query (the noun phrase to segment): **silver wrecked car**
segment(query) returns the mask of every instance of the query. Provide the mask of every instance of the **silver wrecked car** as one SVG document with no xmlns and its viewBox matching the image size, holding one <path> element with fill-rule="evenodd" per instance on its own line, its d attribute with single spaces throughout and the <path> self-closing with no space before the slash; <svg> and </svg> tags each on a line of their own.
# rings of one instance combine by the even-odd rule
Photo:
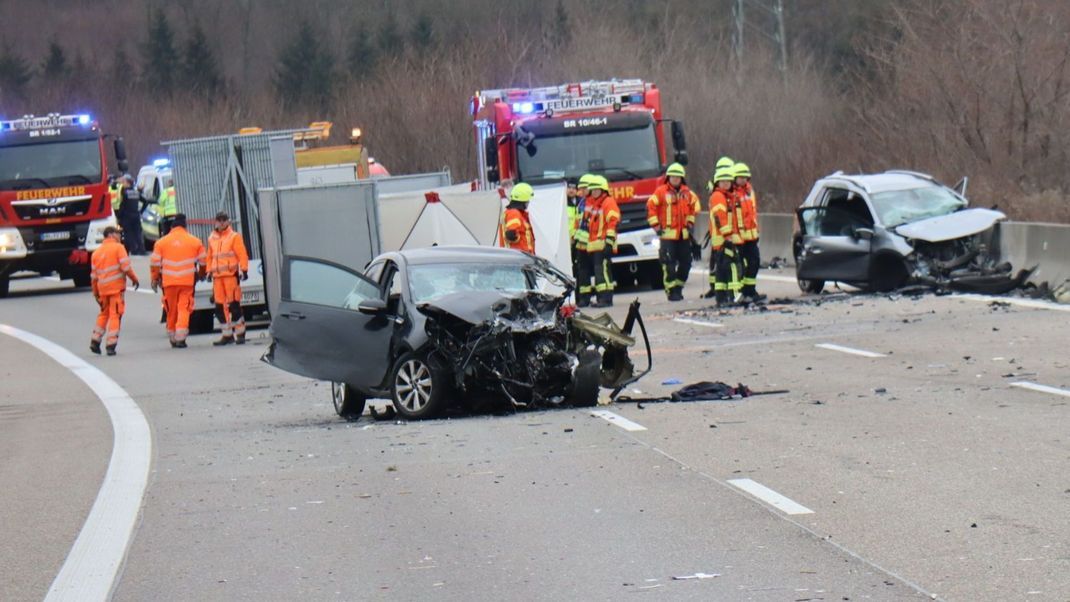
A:
<svg viewBox="0 0 1070 602">
<path fill-rule="evenodd" d="M 870 290 L 889 291 L 916 284 L 939 290 L 955 290 L 1001 294 L 1020 286 L 1030 273 L 1024 270 L 1013 276 L 1011 264 L 999 261 L 991 246 L 991 230 L 996 223 L 1006 217 L 1001 211 L 969 207 L 965 194 L 966 179 L 954 188 L 946 187 L 927 174 L 899 170 L 867 175 L 848 175 L 838 172 L 818 180 L 797 213 L 798 228 L 793 241 L 797 280 L 803 292 L 819 293 L 828 281 L 842 282 Z"/>
</svg>

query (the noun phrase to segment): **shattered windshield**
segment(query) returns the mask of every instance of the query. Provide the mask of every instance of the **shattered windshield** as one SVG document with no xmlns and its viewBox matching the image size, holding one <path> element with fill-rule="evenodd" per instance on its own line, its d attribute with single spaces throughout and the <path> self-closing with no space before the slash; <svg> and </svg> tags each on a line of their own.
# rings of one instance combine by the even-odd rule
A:
<svg viewBox="0 0 1070 602">
<path fill-rule="evenodd" d="M 18 189 L 39 188 L 77 184 L 90 184 L 100 182 L 102 178 L 101 157 L 99 143 L 96 139 L 43 143 L 4 147 L 0 154 L 0 181 L 4 186 Z"/>
<path fill-rule="evenodd" d="M 654 126 L 652 122 L 643 126 L 624 129 L 593 131 L 580 130 L 561 135 L 539 136 L 525 146 L 520 144 L 517 148 L 519 179 L 533 184 L 568 178 L 576 178 L 588 172 L 603 174 L 612 181 L 648 178 L 657 176 L 661 169 Z"/>
<path fill-rule="evenodd" d="M 967 202 L 945 187 L 933 185 L 919 188 L 881 192 L 872 194 L 871 199 L 881 222 L 884 226 L 890 228 L 907 223 L 949 214 L 965 207 Z"/>
<path fill-rule="evenodd" d="M 410 265 L 409 270 L 409 280 L 413 302 L 420 305 L 450 294 L 476 291 L 484 292 L 522 293 L 540 290 L 539 274 L 523 264 L 509 263 L 492 264 L 488 263 L 442 263 L 434 264 Z"/>
</svg>

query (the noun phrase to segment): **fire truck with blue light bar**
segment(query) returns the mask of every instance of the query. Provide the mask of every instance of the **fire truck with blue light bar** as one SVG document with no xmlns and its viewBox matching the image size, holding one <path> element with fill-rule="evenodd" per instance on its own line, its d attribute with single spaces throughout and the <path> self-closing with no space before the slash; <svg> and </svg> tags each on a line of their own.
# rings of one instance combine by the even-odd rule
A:
<svg viewBox="0 0 1070 602">
<path fill-rule="evenodd" d="M 90 286 L 90 254 L 103 243 L 103 228 L 116 223 L 108 196 L 105 137 L 96 121 L 86 114 L 67 115 L 50 114 L 39 117 L 29 115 L 13 120 L 0 120 L 0 298 L 8 294 L 10 277 L 18 271 L 30 271 L 45 275 L 57 274 L 61 279 L 73 279 L 75 286 Z M 125 151 L 122 139 L 116 139 L 114 148 L 121 172 L 126 169 Z"/>
<path fill-rule="evenodd" d="M 610 182 L 611 193 L 621 207 L 622 221 L 618 231 L 618 252 L 612 260 L 617 283 L 646 282 L 656 289 L 662 286 L 662 275 L 658 262 L 659 240 L 646 221 L 646 199 L 652 194 L 669 162 L 687 163 L 686 143 L 681 121 L 662 118 L 661 91 L 653 84 L 636 79 L 580 82 L 547 87 L 479 91 L 470 100 L 477 145 L 478 187 L 485 188 L 522 181 L 535 185 L 577 179 L 586 172 L 604 175 Z M 673 145 L 672 162 L 666 142 L 668 136 Z"/>
</svg>

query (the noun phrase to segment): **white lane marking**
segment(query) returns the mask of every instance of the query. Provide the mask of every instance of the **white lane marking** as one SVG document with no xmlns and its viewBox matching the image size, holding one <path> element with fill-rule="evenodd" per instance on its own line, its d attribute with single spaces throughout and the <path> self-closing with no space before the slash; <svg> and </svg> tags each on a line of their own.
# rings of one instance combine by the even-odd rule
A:
<svg viewBox="0 0 1070 602">
<path fill-rule="evenodd" d="M 765 486 L 750 479 L 745 478 L 743 479 L 731 479 L 726 482 L 742 490 L 767 503 L 789 515 L 808 514 L 814 513 L 813 511 Z"/>
<path fill-rule="evenodd" d="M 723 324 L 719 323 L 683 318 L 674 318 L 673 321 L 676 322 L 686 324 L 701 326 L 712 328 L 719 328 L 723 327 Z"/>
<path fill-rule="evenodd" d="M 1068 397 L 1070 397 L 1070 390 L 1024 381 L 1010 383 L 1013 386 L 1039 392 L 1046 393 Z"/>
<path fill-rule="evenodd" d="M 591 416 L 599 417 L 627 431 L 643 431 L 647 430 L 645 427 L 613 412 L 606 410 L 591 410 Z"/>
<path fill-rule="evenodd" d="M 136 523 L 149 475 L 152 447 L 151 432 L 145 416 L 134 400 L 112 379 L 66 349 L 42 337 L 1 323 L 0 332 L 21 340 L 37 348 L 83 381 L 98 397 L 108 412 L 113 432 L 113 448 L 107 471 L 90 512 L 65 561 L 47 593 L 46 602 L 109 599 Z"/>
<path fill-rule="evenodd" d="M 884 354 L 863 350 L 856 349 L 829 343 L 822 343 L 820 344 L 816 344 L 815 347 L 864 357 L 873 358 L 887 357 Z"/>
<path fill-rule="evenodd" d="M 976 294 L 957 294 L 946 297 L 953 299 L 961 299 L 984 302 L 988 303 L 995 302 L 1005 303 L 1022 307 L 1070 312 L 1070 305 L 1065 305 L 1043 300 L 993 296 Z"/>
</svg>

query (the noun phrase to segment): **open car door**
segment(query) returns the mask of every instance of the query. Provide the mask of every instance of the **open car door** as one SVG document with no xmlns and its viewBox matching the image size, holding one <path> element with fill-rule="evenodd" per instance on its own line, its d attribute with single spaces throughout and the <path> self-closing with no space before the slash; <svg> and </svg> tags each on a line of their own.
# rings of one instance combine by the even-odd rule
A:
<svg viewBox="0 0 1070 602">
<path fill-rule="evenodd" d="M 825 207 L 806 207 L 797 211 L 801 232 L 801 247 L 797 262 L 797 274 L 799 278 L 847 282 L 867 280 L 869 271 L 872 227 L 856 216 L 835 208 Z"/>
<path fill-rule="evenodd" d="M 278 312 L 272 316 L 271 328 L 272 343 L 263 359 L 271 365 L 290 372 L 315 379 L 349 384 L 363 390 L 375 387 L 383 381 L 389 366 L 389 350 L 395 322 L 382 311 L 385 305 L 379 285 L 350 268 L 319 259 L 284 255 L 281 273 L 282 283 Z"/>
</svg>

